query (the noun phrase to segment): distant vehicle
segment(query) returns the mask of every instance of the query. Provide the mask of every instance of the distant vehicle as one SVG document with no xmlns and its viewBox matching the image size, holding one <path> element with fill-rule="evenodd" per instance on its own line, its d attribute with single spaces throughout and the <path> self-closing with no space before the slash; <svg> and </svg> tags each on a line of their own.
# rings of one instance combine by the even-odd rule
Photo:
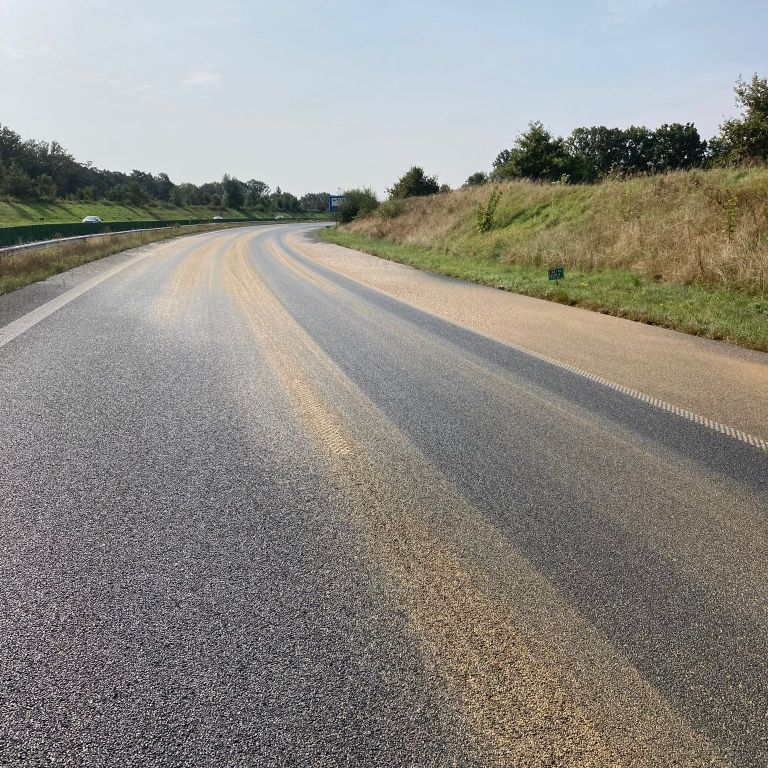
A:
<svg viewBox="0 0 768 768">
<path fill-rule="evenodd" d="M 275 216 L 276 221 L 277 220 L 282 220 L 287 218 L 286 216 L 279 214 Z"/>
<path fill-rule="evenodd" d="M 223 220 L 223 217 L 218 215 L 216 216 L 214 216 L 212 220 L 214 221 L 218 221 Z"/>
<path fill-rule="evenodd" d="M 82 221 L 82 223 L 102 223 L 101 217 L 93 215 L 89 215 L 91 216 L 86 216 Z"/>
</svg>

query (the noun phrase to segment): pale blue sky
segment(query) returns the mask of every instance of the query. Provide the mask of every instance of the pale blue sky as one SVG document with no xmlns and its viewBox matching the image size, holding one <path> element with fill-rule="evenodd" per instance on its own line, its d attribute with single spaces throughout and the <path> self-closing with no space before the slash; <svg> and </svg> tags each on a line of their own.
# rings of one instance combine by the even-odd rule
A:
<svg viewBox="0 0 768 768">
<path fill-rule="evenodd" d="M 536 118 L 563 135 L 578 125 L 624 125 L 695 121 L 705 139 L 714 134 L 721 119 L 734 113 L 732 86 L 738 75 L 768 74 L 768 1 L 590 0 L 583 2 L 503 2 L 496 0 L 427 2 L 329 0 L 314 2 L 219 1 L 1 0 L 0 5 L 0 120 L 27 137 L 58 140 L 78 158 L 111 169 L 165 171 L 176 181 L 203 182 L 230 172 L 244 179 L 255 177 L 296 193 L 369 184 L 380 194 L 409 166 L 417 163 L 455 187 L 475 170 L 489 168 L 495 155 Z"/>
</svg>

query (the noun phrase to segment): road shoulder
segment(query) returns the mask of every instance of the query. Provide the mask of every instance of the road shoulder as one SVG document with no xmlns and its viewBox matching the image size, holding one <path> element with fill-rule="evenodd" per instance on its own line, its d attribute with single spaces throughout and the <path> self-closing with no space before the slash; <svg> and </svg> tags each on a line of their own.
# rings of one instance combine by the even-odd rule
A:
<svg viewBox="0 0 768 768">
<path fill-rule="evenodd" d="M 636 322 L 447 278 L 322 241 L 312 232 L 290 233 L 286 244 L 326 268 L 434 314 L 504 342 L 513 344 L 686 410 L 764 439 L 768 436 L 768 354 Z"/>
</svg>

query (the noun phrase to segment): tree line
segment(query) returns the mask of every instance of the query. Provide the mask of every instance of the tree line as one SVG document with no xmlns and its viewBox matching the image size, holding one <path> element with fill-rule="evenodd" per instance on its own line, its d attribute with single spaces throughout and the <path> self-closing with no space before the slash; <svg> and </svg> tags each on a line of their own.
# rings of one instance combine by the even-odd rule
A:
<svg viewBox="0 0 768 768">
<path fill-rule="evenodd" d="M 555 182 L 592 183 L 609 176 L 628 176 L 642 174 L 657 174 L 671 171 L 768 161 L 768 78 L 760 78 L 756 73 L 750 81 L 738 80 L 733 91 L 742 114 L 721 124 L 719 134 L 709 141 L 703 140 L 693 122 L 664 124 L 655 130 L 642 126 L 619 128 L 603 126 L 581 127 L 574 129 L 568 137 L 553 136 L 539 121 L 530 123 L 528 129 L 519 135 L 511 148 L 503 149 L 496 157 L 490 174 L 480 171 L 470 176 L 465 183 L 470 186 L 482 184 L 490 180 L 525 179 Z"/>
<path fill-rule="evenodd" d="M 642 174 L 655 174 L 678 170 L 768 162 L 768 79 L 755 74 L 749 82 L 739 78 L 734 88 L 737 106 L 741 108 L 741 114 L 722 123 L 718 135 L 708 141 L 703 140 L 693 123 L 669 123 L 654 130 L 643 126 L 623 128 L 600 126 L 575 128 L 568 137 L 556 137 L 538 121 L 530 123 L 528 129 L 519 135 L 512 146 L 498 153 L 490 173 L 479 171 L 469 176 L 464 186 L 476 186 L 498 180 L 517 179 L 563 183 L 594 183 L 608 177 L 625 177 Z M 391 204 L 382 211 L 395 213 L 398 209 L 396 201 L 408 197 L 432 195 L 447 191 L 449 187 L 428 174 L 419 166 L 413 166 L 386 190 Z M 361 188 L 345 191 L 346 199 L 339 213 L 340 221 L 348 221 L 377 209 L 380 203 L 371 188 Z"/>
<path fill-rule="evenodd" d="M 278 210 L 292 212 L 325 210 L 327 198 L 326 192 L 304 194 L 301 199 L 277 186 L 273 191 L 266 182 L 254 179 L 243 181 L 226 173 L 221 180 L 197 185 L 190 183 L 174 183 L 166 173 L 154 174 L 134 169 L 130 174 L 96 168 L 90 162 L 80 163 L 56 141 L 49 142 L 25 139 L 8 127 L 0 124 L 0 196 L 23 201 L 53 201 L 59 199 L 86 201 L 107 201 L 135 206 L 144 206 L 149 204 L 200 205 L 213 209 L 232 208 L 255 211 Z"/>
</svg>

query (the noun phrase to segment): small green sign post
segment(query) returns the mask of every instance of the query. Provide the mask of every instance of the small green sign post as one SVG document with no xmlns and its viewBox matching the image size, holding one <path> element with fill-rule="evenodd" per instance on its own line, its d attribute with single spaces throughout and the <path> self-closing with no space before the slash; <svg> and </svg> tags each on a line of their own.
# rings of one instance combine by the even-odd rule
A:
<svg viewBox="0 0 768 768">
<path fill-rule="evenodd" d="M 563 265 L 558 267 L 548 269 L 548 279 L 557 283 L 560 280 L 564 279 L 564 269 Z"/>
</svg>

